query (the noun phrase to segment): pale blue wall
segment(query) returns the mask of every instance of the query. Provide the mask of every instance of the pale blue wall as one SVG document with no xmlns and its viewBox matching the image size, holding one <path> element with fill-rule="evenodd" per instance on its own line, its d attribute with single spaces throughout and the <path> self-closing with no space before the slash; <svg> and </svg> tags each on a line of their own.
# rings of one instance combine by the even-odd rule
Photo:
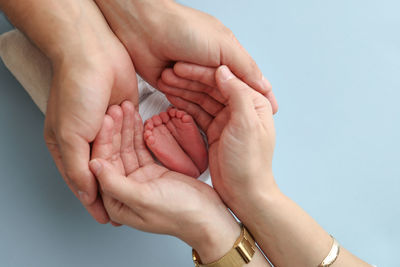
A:
<svg viewBox="0 0 400 267">
<path fill-rule="evenodd" d="M 400 30 L 399 2 L 394 0 L 373 1 L 369 0 L 303 1 L 234 1 L 180 1 L 213 14 L 230 27 L 272 83 L 280 104 L 280 110 L 276 118 L 277 137 L 278 141 L 274 166 L 276 178 L 283 191 L 300 204 L 346 247 L 367 261 L 383 267 L 399 266 L 395 255 L 399 252 L 400 191 L 400 103 Z M 181 242 L 169 237 L 151 235 L 124 228 L 117 229 L 96 224 L 71 193 L 58 174 L 42 140 L 43 117 L 11 74 L 0 64 L 0 223 L 0 266 L 78 266 L 191 266 L 190 249 Z M 0 16 L 0 34 L 11 27 Z"/>
</svg>

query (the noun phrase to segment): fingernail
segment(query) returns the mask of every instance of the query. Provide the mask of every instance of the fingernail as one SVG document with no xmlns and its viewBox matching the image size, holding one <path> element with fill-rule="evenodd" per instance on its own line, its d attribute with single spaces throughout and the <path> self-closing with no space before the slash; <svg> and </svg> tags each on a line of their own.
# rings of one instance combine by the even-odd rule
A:
<svg viewBox="0 0 400 267">
<path fill-rule="evenodd" d="M 232 72 L 231 72 L 227 66 L 221 66 L 220 69 L 221 76 L 222 80 L 226 80 L 225 81 L 232 79 L 234 76 Z"/>
<path fill-rule="evenodd" d="M 100 163 L 96 160 L 91 160 L 93 161 L 90 161 L 89 165 L 94 174 L 97 176 L 99 175 L 102 167 Z"/>
<path fill-rule="evenodd" d="M 87 193 L 83 191 L 78 191 L 79 198 L 82 203 L 88 203 L 89 201 L 89 197 L 88 193 Z"/>
<path fill-rule="evenodd" d="M 269 81 L 263 76 L 262 77 L 262 82 L 261 80 L 262 86 L 264 89 L 264 90 L 269 91 L 271 91 L 272 87 Z"/>
</svg>

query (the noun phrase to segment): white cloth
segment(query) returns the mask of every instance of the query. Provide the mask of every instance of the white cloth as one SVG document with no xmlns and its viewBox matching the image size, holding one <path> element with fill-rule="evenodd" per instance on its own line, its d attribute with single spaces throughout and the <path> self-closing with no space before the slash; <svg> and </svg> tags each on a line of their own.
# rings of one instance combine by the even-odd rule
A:
<svg viewBox="0 0 400 267">
<path fill-rule="evenodd" d="M 40 110 L 45 114 L 52 77 L 52 68 L 49 60 L 24 34 L 17 30 L 14 30 L 0 35 L 0 56 L 7 67 L 10 71 L 26 90 Z M 138 76 L 139 104 L 139 112 L 144 121 L 156 114 L 166 110 L 170 104 L 163 94 L 155 89 Z M 208 170 L 201 175 L 200 179 L 210 184 L 210 178 Z"/>
</svg>

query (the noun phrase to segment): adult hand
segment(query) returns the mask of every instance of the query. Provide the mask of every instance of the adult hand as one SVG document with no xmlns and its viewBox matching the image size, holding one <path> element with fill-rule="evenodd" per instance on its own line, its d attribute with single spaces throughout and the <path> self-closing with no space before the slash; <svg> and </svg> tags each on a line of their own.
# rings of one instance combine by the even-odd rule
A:
<svg viewBox="0 0 400 267">
<path fill-rule="evenodd" d="M 269 82 L 265 79 L 255 62 L 237 40 L 231 31 L 215 18 L 207 14 L 178 4 L 173 1 L 167 0 L 163 1 L 155 0 L 142 1 L 138 0 L 131 0 L 127 1 L 119 0 L 110 1 L 106 0 L 95 0 L 102 11 L 113 30 L 128 50 L 139 74 L 155 87 L 163 70 L 179 60 L 205 66 L 215 67 L 226 65 L 241 79 L 254 89 L 265 95 L 270 100 L 274 113 L 279 109 Z"/>
<path fill-rule="evenodd" d="M 295 203 L 279 191 L 272 174 L 272 157 L 275 144 L 275 136 L 271 108 L 265 98 L 250 88 L 231 73 L 227 67 L 223 66 L 217 70 L 185 63 L 177 63 L 173 70 L 169 69 L 164 72 L 160 87 L 172 104 L 194 116 L 200 127 L 206 131 L 210 144 L 209 153 L 211 177 L 216 190 L 227 205 L 235 214 L 250 230 L 260 246 L 274 266 L 317 266 L 329 252 L 332 246 L 332 238 L 323 228 Z M 339 256 L 336 262 L 337 266 L 370 266 L 341 247 Z"/>
<path fill-rule="evenodd" d="M 90 155 L 90 144 L 94 139 L 101 126 L 107 107 L 111 104 L 118 104 L 127 99 L 137 103 L 137 87 L 135 70 L 128 53 L 112 32 L 100 11 L 93 1 L 89 0 L 76 1 L 64 0 L 55 1 L 51 0 L 0 0 L 0 6 L 14 24 L 24 32 L 44 53 L 51 60 L 53 67 L 53 80 L 47 110 L 45 125 L 45 139 L 48 147 L 63 177 L 69 186 L 96 220 L 105 224 L 109 219 L 97 190 L 97 183 L 88 166 Z"/>
<path fill-rule="evenodd" d="M 108 48 L 108 53 L 96 55 L 87 54 L 81 59 L 71 59 L 54 68 L 54 77 L 47 108 L 45 124 L 45 140 L 49 150 L 54 159 L 56 164 L 67 184 L 95 219 L 101 223 L 107 223 L 109 219 L 97 190 L 97 183 L 88 166 L 90 155 L 90 146 L 101 127 L 104 116 L 108 106 L 112 104 L 118 104 L 127 99 L 137 102 L 137 85 L 135 71 L 128 55 L 122 46 L 115 40 L 114 48 Z"/>
<path fill-rule="evenodd" d="M 265 97 L 234 76 L 226 66 L 222 66 L 217 69 L 210 68 L 184 63 L 177 63 L 173 70 L 166 70 L 163 74 L 163 79 L 159 84 L 160 89 L 166 94 L 170 102 L 175 106 L 186 111 L 193 116 L 199 125 L 207 134 L 209 145 L 209 162 L 211 175 L 214 187 L 227 205 L 239 214 L 247 213 L 245 203 L 251 203 L 267 192 L 275 193 L 277 189 L 272 172 L 272 159 L 275 142 L 275 133 L 271 106 Z"/>
<path fill-rule="evenodd" d="M 104 203 L 109 215 L 113 221 L 130 226 L 143 231 L 172 235 L 181 239 L 197 250 L 202 260 L 208 262 L 216 260 L 229 250 L 240 232 L 238 225 L 213 189 L 209 186 L 191 177 L 171 171 L 155 163 L 143 142 L 143 124 L 139 115 L 130 102 L 125 102 L 120 106 L 114 106 L 110 107 L 104 120 L 103 125 L 93 145 L 93 152 L 90 167 L 95 174 L 100 184 Z"/>
</svg>

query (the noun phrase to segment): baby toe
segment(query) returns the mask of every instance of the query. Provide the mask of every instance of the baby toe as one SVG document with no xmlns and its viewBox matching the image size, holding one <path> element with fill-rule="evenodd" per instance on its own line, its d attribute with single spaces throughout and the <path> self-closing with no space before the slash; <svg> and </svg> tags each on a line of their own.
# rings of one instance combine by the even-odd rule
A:
<svg viewBox="0 0 400 267">
<path fill-rule="evenodd" d="M 185 115 L 185 112 L 181 110 L 178 110 L 176 113 L 176 117 L 180 119 Z"/>
<path fill-rule="evenodd" d="M 156 115 L 152 117 L 152 120 L 154 124 L 154 126 L 158 126 L 162 124 L 162 120 L 159 115 Z"/>
<path fill-rule="evenodd" d="M 170 119 L 169 115 L 165 112 L 161 112 L 163 113 L 159 113 L 161 114 L 159 115 L 163 123 L 166 124 Z"/>
<path fill-rule="evenodd" d="M 150 119 L 146 121 L 144 127 L 145 130 L 150 130 L 154 129 L 154 125 L 152 120 Z"/>
<path fill-rule="evenodd" d="M 174 108 L 170 108 L 168 111 L 168 114 L 172 117 L 176 117 L 176 112 L 178 111 Z"/>
<path fill-rule="evenodd" d="M 182 118 L 181 120 L 186 123 L 190 123 L 193 122 L 192 116 L 191 116 L 187 114 L 185 114 Z"/>
<path fill-rule="evenodd" d="M 145 140 L 146 138 L 147 140 L 150 136 L 154 136 L 153 135 L 152 131 L 148 130 L 146 130 L 143 135 Z"/>
</svg>

